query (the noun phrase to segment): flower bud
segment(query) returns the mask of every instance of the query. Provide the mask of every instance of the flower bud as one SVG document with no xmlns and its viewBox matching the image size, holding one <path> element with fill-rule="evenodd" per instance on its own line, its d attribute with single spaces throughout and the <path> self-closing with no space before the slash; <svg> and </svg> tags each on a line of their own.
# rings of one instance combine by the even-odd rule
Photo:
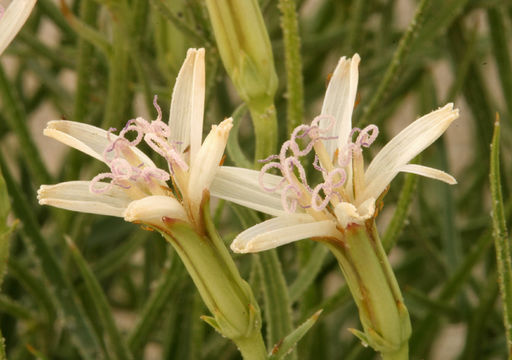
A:
<svg viewBox="0 0 512 360">
<path fill-rule="evenodd" d="M 206 3 L 222 60 L 229 75 L 242 99 L 251 106 L 251 103 L 263 101 L 273 98 L 277 88 L 277 78 L 270 41 L 257 0 L 232 1 L 228 0 L 206 0 Z"/>
</svg>

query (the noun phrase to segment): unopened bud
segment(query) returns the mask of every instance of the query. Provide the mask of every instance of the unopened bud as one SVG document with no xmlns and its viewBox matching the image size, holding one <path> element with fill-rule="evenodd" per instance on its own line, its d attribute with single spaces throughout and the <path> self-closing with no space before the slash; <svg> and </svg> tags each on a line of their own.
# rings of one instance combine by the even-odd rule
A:
<svg viewBox="0 0 512 360">
<path fill-rule="evenodd" d="M 206 0 L 208 10 L 218 46 L 223 63 L 240 96 L 250 107 L 252 103 L 273 99 L 277 86 L 277 78 L 270 41 L 257 0 L 232 1 L 228 0 Z"/>
</svg>

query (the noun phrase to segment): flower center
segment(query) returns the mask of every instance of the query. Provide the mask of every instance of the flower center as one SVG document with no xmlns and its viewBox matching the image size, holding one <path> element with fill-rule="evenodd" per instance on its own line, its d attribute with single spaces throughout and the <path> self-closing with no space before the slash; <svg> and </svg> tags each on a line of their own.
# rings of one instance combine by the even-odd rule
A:
<svg viewBox="0 0 512 360">
<path fill-rule="evenodd" d="M 105 162 L 110 168 L 110 172 L 100 173 L 92 179 L 89 190 L 93 193 L 102 193 L 110 190 L 114 185 L 119 186 L 127 190 L 136 198 L 142 197 L 148 194 L 157 195 L 166 195 L 165 184 L 176 171 L 184 172 L 188 170 L 188 165 L 176 148 L 177 144 L 169 141 L 170 129 L 162 120 L 162 113 L 155 96 L 153 103 L 158 114 L 157 119 L 150 122 L 142 118 L 130 119 L 115 139 L 110 139 L 112 133 L 117 129 L 111 128 L 108 132 L 108 136 L 111 143 L 102 154 Z M 168 172 L 145 163 L 134 153 L 133 148 L 140 144 L 143 140 L 147 145 L 161 156 L 168 162 L 169 168 Z M 132 141 L 126 137 L 129 133 L 134 134 Z M 110 179 L 110 182 L 103 182 L 104 179 Z"/>
<path fill-rule="evenodd" d="M 260 172 L 259 181 L 261 188 L 268 192 L 280 192 L 283 209 L 288 212 L 295 212 L 298 206 L 315 215 L 326 210 L 330 210 L 329 205 L 335 206 L 341 202 L 352 202 L 364 186 L 364 163 L 362 153 L 362 148 L 368 148 L 375 140 L 378 134 L 378 128 L 374 125 L 369 125 L 363 129 L 353 128 L 346 144 L 337 149 L 333 157 L 329 155 L 323 142 L 339 139 L 337 136 L 327 136 L 336 121 L 332 116 L 321 115 L 316 117 L 310 125 L 301 125 L 294 130 L 290 138 L 282 146 L 279 154 L 259 161 L 265 163 Z M 308 155 L 313 149 L 316 153 L 312 167 L 321 173 L 323 181 L 312 188 L 308 183 L 305 170 L 300 160 L 303 157 Z M 284 178 L 277 186 L 270 187 L 263 182 L 264 174 L 276 168 Z M 319 121 L 327 117 L 329 121 L 327 128 L 319 128 Z"/>
</svg>

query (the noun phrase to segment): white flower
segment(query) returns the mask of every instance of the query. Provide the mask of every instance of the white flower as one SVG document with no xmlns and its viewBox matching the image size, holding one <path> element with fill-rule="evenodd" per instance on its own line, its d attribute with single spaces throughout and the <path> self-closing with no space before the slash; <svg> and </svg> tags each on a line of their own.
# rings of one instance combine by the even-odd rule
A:
<svg viewBox="0 0 512 360">
<path fill-rule="evenodd" d="M 37 0 L 13 0 L 5 11 L 0 4 L 0 53 L 1 55 L 20 30 L 28 18 Z"/>
<path fill-rule="evenodd" d="M 173 92 L 170 113 L 169 126 L 161 120 L 161 112 L 155 100 L 154 104 L 158 112 L 157 119 L 149 122 L 142 118 L 131 119 L 117 136 L 112 133 L 115 129 L 107 131 L 90 125 L 69 121 L 50 121 L 44 134 L 100 160 L 109 166 L 110 171 L 99 174 L 90 181 L 76 181 L 41 186 L 38 192 L 39 203 L 75 211 L 124 217 L 128 221 L 161 226 L 164 218 L 186 221 L 199 226 L 201 221 L 200 211 L 204 192 L 208 190 L 221 161 L 229 132 L 232 126 L 232 118 L 227 119 L 213 128 L 201 146 L 204 105 L 205 78 L 204 49 L 190 49 L 178 76 Z M 152 160 L 136 147 L 142 140 L 167 161 L 169 170 L 163 170 L 156 167 Z M 171 181 L 174 187 L 173 191 L 167 184 Z"/>
<path fill-rule="evenodd" d="M 301 125 L 294 130 L 290 139 L 284 143 L 279 154 L 267 158 L 261 172 L 231 167 L 223 167 L 219 170 L 210 190 L 213 195 L 277 217 L 254 226 L 238 235 L 230 247 L 236 252 L 254 252 L 272 248 L 291 242 L 310 237 L 333 237 L 342 238 L 344 230 L 352 224 L 361 224 L 375 216 L 375 202 L 399 172 L 409 172 L 455 184 L 456 180 L 445 172 L 424 166 L 408 163 L 417 155 L 436 140 L 458 116 L 458 110 L 449 104 L 420 118 L 407 127 L 384 146 L 365 170 L 362 149 L 370 146 L 378 135 L 378 129 L 374 124 L 362 129 L 352 128 L 351 120 L 357 90 L 359 57 L 356 53 L 352 59 L 341 58 L 331 79 L 325 97 L 321 113 L 310 125 Z M 299 159 L 314 150 L 316 154 L 313 168 L 321 174 L 322 181 L 312 188 L 308 183 L 305 170 Z M 267 172 L 276 168 L 282 176 L 271 175 Z"/>
</svg>

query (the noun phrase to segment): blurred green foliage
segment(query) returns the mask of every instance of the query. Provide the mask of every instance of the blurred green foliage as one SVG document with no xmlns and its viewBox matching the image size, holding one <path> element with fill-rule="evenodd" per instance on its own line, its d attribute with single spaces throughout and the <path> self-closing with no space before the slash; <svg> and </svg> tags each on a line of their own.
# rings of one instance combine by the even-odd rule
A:
<svg viewBox="0 0 512 360">
<path fill-rule="evenodd" d="M 35 190 L 43 183 L 92 178 L 101 169 L 99 163 L 74 151 L 66 151 L 60 159 L 55 143 L 33 132 L 35 125 L 53 118 L 64 118 L 105 127 L 122 127 L 128 119 L 146 114 L 154 119 L 153 95 L 158 93 L 163 110 L 168 109 L 173 83 L 188 47 L 206 47 L 207 69 L 206 127 L 234 113 L 241 103 L 221 63 L 204 0 L 79 0 L 60 3 L 49 0 L 39 0 L 28 22 L 0 60 L 0 165 L 12 203 L 12 216 L 21 222 L 10 235 L 10 255 L 0 297 L 0 325 L 9 359 L 238 359 L 237 349 L 198 318 L 207 312 L 182 264 L 161 237 L 115 218 L 72 213 L 37 205 Z M 374 123 L 381 127 L 380 145 L 413 119 L 453 100 L 462 114 L 445 136 L 423 154 L 421 162 L 453 173 L 460 184 L 454 187 L 413 176 L 399 176 L 391 185 L 378 226 L 387 247 L 395 244 L 390 255 L 412 319 L 411 359 L 502 359 L 508 356 L 493 247 L 489 178 L 491 138 L 496 111 L 501 114 L 501 180 L 504 214 L 501 220 L 510 225 L 512 162 L 504 160 L 512 151 L 512 4 L 501 0 L 345 1 L 311 0 L 281 1 L 259 0 L 270 38 L 279 82 L 275 103 L 279 126 L 279 144 L 287 137 L 291 124 L 310 121 L 318 113 L 330 73 L 341 55 L 361 54 L 358 102 L 353 124 Z M 325 309 L 293 353 L 298 359 L 375 359 L 378 355 L 363 346 L 346 328 L 359 327 L 356 308 L 346 288 L 334 258 L 315 242 L 303 241 L 268 254 L 236 256 L 242 274 L 251 284 L 264 313 L 264 331 L 272 341 L 302 324 L 319 309 Z M 247 111 L 238 108 L 237 134 L 233 132 L 226 164 L 249 163 L 255 148 Z M 220 202 L 215 217 L 219 231 L 228 240 L 260 218 L 251 211 Z M 0 223 L 0 237 L 4 254 L 4 223 Z M 0 194 L 2 221 L 6 198 Z M 94 298 L 94 290 L 103 292 L 100 300 Z M 75 245 L 65 245 L 67 236 Z M 287 283 L 288 291 L 278 288 Z"/>
</svg>

